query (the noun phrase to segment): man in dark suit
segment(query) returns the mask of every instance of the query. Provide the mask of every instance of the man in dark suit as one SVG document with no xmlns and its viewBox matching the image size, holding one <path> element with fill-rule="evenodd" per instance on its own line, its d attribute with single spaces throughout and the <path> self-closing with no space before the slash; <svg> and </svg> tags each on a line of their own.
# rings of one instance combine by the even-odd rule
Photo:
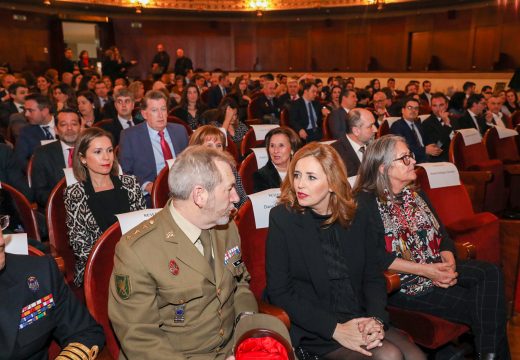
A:
<svg viewBox="0 0 520 360">
<path fill-rule="evenodd" d="M 115 115 L 114 107 L 106 106 L 112 102 L 111 98 L 108 94 L 108 89 L 105 82 L 100 80 L 95 83 L 95 87 L 94 91 L 98 100 L 100 108 L 99 109 L 102 114 L 102 119 L 113 118 Z"/>
<path fill-rule="evenodd" d="M 32 199 L 32 193 L 30 188 L 28 187 L 27 178 L 24 176 L 21 164 L 17 160 L 13 153 L 11 147 L 5 144 L 0 144 L 0 182 L 4 182 L 12 186 L 22 193 L 31 201 Z"/>
<path fill-rule="evenodd" d="M 94 359 L 96 354 L 102 349 L 105 339 L 102 328 L 91 316 L 85 306 L 78 301 L 65 283 L 63 277 L 53 259 L 47 256 L 41 257 L 5 254 L 5 241 L 0 231 L 0 306 L 0 350 L 0 359 L 27 359 L 42 360 L 48 358 L 48 348 L 51 340 L 55 339 L 62 348 L 62 359 L 73 359 L 71 353 L 83 354 L 82 359 Z"/>
<path fill-rule="evenodd" d="M 431 105 L 432 96 L 431 91 L 432 85 L 430 81 L 428 80 L 424 80 L 422 84 L 423 90 L 423 92 L 419 95 L 420 99 L 424 104 L 428 104 L 430 107 Z"/>
<path fill-rule="evenodd" d="M 177 58 L 175 63 L 174 68 L 175 75 L 179 75 L 186 76 L 187 72 L 189 69 L 193 70 L 193 65 L 191 59 L 185 56 L 184 55 L 184 51 L 182 48 L 178 48 L 176 52 Z"/>
<path fill-rule="evenodd" d="M 210 88 L 208 94 L 208 104 L 207 104 L 209 108 L 217 108 L 221 101 L 223 97 L 227 95 L 230 82 L 228 72 L 224 72 L 218 75 L 218 84 Z"/>
<path fill-rule="evenodd" d="M 372 103 L 373 109 L 372 113 L 375 119 L 375 125 L 378 129 L 380 125 L 381 125 L 385 118 L 390 117 L 390 115 L 387 109 L 387 105 L 391 104 L 391 100 L 389 101 L 386 94 L 382 91 L 378 91 L 373 95 L 373 99 Z"/>
<path fill-rule="evenodd" d="M 280 108 L 284 108 L 288 110 L 293 101 L 295 101 L 300 98 L 299 93 L 298 94 L 299 90 L 298 80 L 296 79 L 290 79 L 287 83 L 287 92 L 284 94 L 278 97 L 278 103 L 280 106 Z"/>
<path fill-rule="evenodd" d="M 3 74 L 0 78 L 0 102 L 4 102 L 10 100 L 10 97 L 8 91 L 9 86 L 15 83 L 17 81 L 16 80 L 15 76 L 9 73 L 5 73 L 7 74 Z"/>
<path fill-rule="evenodd" d="M 442 153 L 438 156 L 429 158 L 433 162 L 448 161 L 449 150 L 451 139 L 453 136 L 453 130 L 450 117 L 449 118 L 448 105 L 448 101 L 445 95 L 441 93 L 432 94 L 431 103 L 432 114 L 421 124 L 424 135 L 424 144 L 428 145 L 431 144 L 436 144 L 442 149 Z"/>
<path fill-rule="evenodd" d="M 300 138 L 305 142 L 319 141 L 323 137 L 322 126 L 322 107 L 319 101 L 316 100 L 317 94 L 317 86 L 312 82 L 308 82 L 303 85 L 303 94 L 301 98 L 293 102 L 289 111 L 289 123 L 291 128 L 296 131 Z"/>
<path fill-rule="evenodd" d="M 139 119 L 134 119 L 132 115 L 135 105 L 133 94 L 126 88 L 122 88 L 114 93 L 113 103 L 116 111 L 116 114 L 109 123 L 101 125 L 103 129 L 111 133 L 114 141 L 114 145 L 118 145 L 120 140 L 120 132 L 140 123 Z"/>
<path fill-rule="evenodd" d="M 404 137 L 410 149 L 414 154 L 417 163 L 421 163 L 430 161 L 429 157 L 437 157 L 442 153 L 442 149 L 436 144 L 431 144 L 425 145 L 424 136 L 421 125 L 420 120 L 418 120 L 419 106 L 419 102 L 417 99 L 409 97 L 403 101 L 402 114 L 402 118 L 393 123 L 390 129 L 390 133 Z"/>
<path fill-rule="evenodd" d="M 486 123 L 483 113 L 486 106 L 486 102 L 483 95 L 479 94 L 473 94 L 468 97 L 467 102 L 466 110 L 462 116 L 454 122 L 454 127 L 456 130 L 461 129 L 474 128 L 478 130 L 483 136 L 489 127 Z"/>
<path fill-rule="evenodd" d="M 136 176 L 145 194 L 150 194 L 157 174 L 167 165 L 167 160 L 172 159 L 181 153 L 188 145 L 188 138 L 186 130 L 182 125 L 167 123 L 167 98 L 161 91 L 149 91 L 143 99 L 141 112 L 145 120 L 144 123 L 131 127 L 123 131 L 121 135 L 119 159 L 124 173 Z M 149 201 L 149 195 L 146 200 Z"/>
<path fill-rule="evenodd" d="M 26 97 L 24 105 L 25 111 L 25 115 L 30 125 L 22 128 L 16 143 L 15 154 L 25 168 L 29 159 L 33 153 L 36 147 L 40 146 L 42 140 L 55 140 L 56 138 L 54 119 L 52 112 L 52 104 L 48 97 L 38 94 L 31 94 Z"/>
<path fill-rule="evenodd" d="M 251 105 L 251 111 L 254 119 L 261 119 L 265 123 L 275 124 L 279 124 L 280 120 L 280 108 L 278 100 L 275 96 L 276 92 L 276 85 L 274 81 L 266 81 L 262 90 L 262 94 L 256 98 L 252 100 Z"/>
<path fill-rule="evenodd" d="M 167 73 L 169 65 L 170 59 L 169 54 L 166 52 L 163 43 L 158 43 L 156 49 L 157 47 L 157 52 L 154 56 L 152 63 L 152 74 L 155 81 L 159 80 L 163 74 Z"/>
<path fill-rule="evenodd" d="M 15 83 L 10 85 L 8 89 L 8 93 L 10 97 L 10 100 L 0 103 L 0 127 L 5 130 L 8 128 L 10 116 L 17 113 L 24 113 L 24 106 L 25 98 L 28 93 L 28 88 L 21 83 Z"/>
<path fill-rule="evenodd" d="M 63 73 L 67 72 L 72 74 L 76 71 L 77 73 L 79 70 L 78 63 L 71 59 L 73 59 L 73 52 L 71 48 L 66 48 L 64 52 L 64 57 L 62 61 L 62 65 L 59 73 Z"/>
<path fill-rule="evenodd" d="M 340 98 L 340 108 L 334 110 L 330 113 L 328 123 L 328 127 L 331 134 L 332 138 L 338 140 L 344 138 L 348 130 L 346 120 L 347 122 L 347 116 L 351 109 L 355 109 L 357 102 L 357 96 L 355 91 L 346 89 L 341 92 Z"/>
<path fill-rule="evenodd" d="M 332 144 L 331 146 L 336 149 L 346 166 L 348 177 L 357 175 L 361 163 L 367 146 L 374 137 L 377 130 L 375 126 L 375 119 L 371 112 L 365 109 L 359 108 L 355 108 L 348 113 L 346 122 L 349 130 L 342 138 Z"/>
<path fill-rule="evenodd" d="M 79 136 L 81 131 L 81 121 L 77 113 L 71 110 L 62 110 L 56 117 L 56 130 L 59 140 L 39 147 L 35 150 L 33 157 L 33 163 L 31 176 L 33 189 L 36 201 L 41 209 L 45 208 L 50 193 L 55 186 L 64 176 L 63 168 L 72 167 L 73 154 L 75 143 Z"/>
<path fill-rule="evenodd" d="M 491 95 L 487 101 L 487 110 L 485 117 L 486 122 L 489 126 L 493 126 L 505 128 L 512 125 L 511 123 L 511 119 L 501 111 L 502 104 L 502 100 L 496 95 Z"/>
</svg>

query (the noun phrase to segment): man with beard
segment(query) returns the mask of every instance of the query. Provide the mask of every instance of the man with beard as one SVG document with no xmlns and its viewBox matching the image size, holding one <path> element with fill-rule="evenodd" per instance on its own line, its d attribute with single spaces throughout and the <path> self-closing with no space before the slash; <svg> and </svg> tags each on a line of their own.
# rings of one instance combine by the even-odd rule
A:
<svg viewBox="0 0 520 360">
<path fill-rule="evenodd" d="M 59 140 L 42 146 L 37 148 L 34 153 L 31 177 L 32 181 L 32 188 L 34 192 L 35 199 L 41 209 L 45 208 L 50 193 L 55 186 L 64 176 L 63 168 L 72 167 L 72 161 L 75 143 L 81 131 L 81 120 L 77 113 L 72 110 L 62 110 L 55 118 L 55 129 Z"/>
<path fill-rule="evenodd" d="M 136 359 L 169 359 L 176 358 L 223 359 L 228 357 L 231 351 L 234 326 L 241 316 L 257 311 L 257 304 L 248 284 L 250 276 L 241 258 L 239 235 L 235 223 L 229 221 L 235 203 L 239 201 L 232 169 L 234 162 L 227 153 L 203 146 L 195 146 L 187 149 L 176 158 L 168 179 L 171 197 L 166 206 L 150 220 L 144 222 L 126 234 L 116 246 L 112 276 L 109 292 L 109 316 L 120 343 L 122 352 L 119 358 Z"/>
</svg>

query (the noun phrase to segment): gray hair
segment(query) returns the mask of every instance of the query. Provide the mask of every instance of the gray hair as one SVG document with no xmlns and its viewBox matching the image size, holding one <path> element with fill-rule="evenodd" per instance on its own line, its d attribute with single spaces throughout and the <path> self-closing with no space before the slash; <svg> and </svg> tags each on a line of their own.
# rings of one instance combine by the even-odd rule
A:
<svg viewBox="0 0 520 360">
<path fill-rule="evenodd" d="M 401 142 L 406 144 L 406 140 L 403 137 L 395 135 L 385 135 L 371 143 L 367 148 L 364 154 L 362 163 L 358 173 L 358 177 L 354 191 L 356 194 L 363 191 L 373 193 L 382 201 L 393 201 L 394 196 L 388 174 L 391 167 L 394 164 L 395 150 L 397 143 Z M 381 165 L 384 167 L 382 172 L 378 171 Z M 384 193 L 387 189 L 387 194 Z"/>
<path fill-rule="evenodd" d="M 187 200 L 192 192 L 195 186 L 200 185 L 210 193 L 223 181 L 222 176 L 216 165 L 216 161 L 221 161 L 230 165 L 230 167 L 234 167 L 235 163 L 231 155 L 224 151 L 221 151 L 201 145 L 195 145 L 187 148 L 177 157 L 169 172 L 168 183 L 172 199 Z"/>
</svg>

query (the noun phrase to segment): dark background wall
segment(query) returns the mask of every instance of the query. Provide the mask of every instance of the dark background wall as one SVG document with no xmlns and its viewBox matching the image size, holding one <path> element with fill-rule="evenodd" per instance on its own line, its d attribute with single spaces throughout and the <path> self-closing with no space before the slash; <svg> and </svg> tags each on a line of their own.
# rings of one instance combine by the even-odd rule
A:
<svg viewBox="0 0 520 360">
<path fill-rule="evenodd" d="M 221 68 L 228 70 L 287 71 L 386 71 L 390 72 L 438 70 L 447 71 L 488 71 L 512 69 L 520 65 L 520 43 L 517 39 L 520 32 L 519 13 L 513 9 L 504 10 L 493 5 L 483 8 L 427 14 L 348 20 L 305 20 L 269 21 L 267 13 L 261 21 L 155 20 L 115 18 L 100 27 L 101 46 L 106 48 L 113 39 L 126 59 L 136 59 L 140 63 L 131 71 L 134 76 L 146 76 L 157 42 L 164 43 L 170 54 L 174 56 L 175 48 L 182 47 L 197 67 L 208 69 Z M 1 11 L 0 16 L 0 62 L 7 61 L 16 69 L 55 64 L 63 46 L 57 18 L 49 15 L 26 13 L 28 19 L 24 22 L 13 21 L 13 11 Z M 130 25 L 136 21 L 142 24 L 142 28 L 134 28 Z"/>
</svg>

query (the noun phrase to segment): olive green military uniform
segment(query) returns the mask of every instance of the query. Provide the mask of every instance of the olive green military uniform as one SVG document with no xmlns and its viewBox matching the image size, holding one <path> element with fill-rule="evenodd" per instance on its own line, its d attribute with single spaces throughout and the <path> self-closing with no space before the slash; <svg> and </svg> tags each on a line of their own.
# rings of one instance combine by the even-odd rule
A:
<svg viewBox="0 0 520 360">
<path fill-rule="evenodd" d="M 215 268 L 214 273 L 208 262 L 174 221 L 168 205 L 151 219 L 141 224 L 122 237 L 116 248 L 109 298 L 109 316 L 122 347 L 120 358 L 168 360 L 187 359 L 224 359 L 230 352 L 235 319 L 242 312 L 257 311 L 257 304 L 248 284 L 250 276 L 241 260 L 239 235 L 234 222 L 210 230 Z"/>
</svg>

